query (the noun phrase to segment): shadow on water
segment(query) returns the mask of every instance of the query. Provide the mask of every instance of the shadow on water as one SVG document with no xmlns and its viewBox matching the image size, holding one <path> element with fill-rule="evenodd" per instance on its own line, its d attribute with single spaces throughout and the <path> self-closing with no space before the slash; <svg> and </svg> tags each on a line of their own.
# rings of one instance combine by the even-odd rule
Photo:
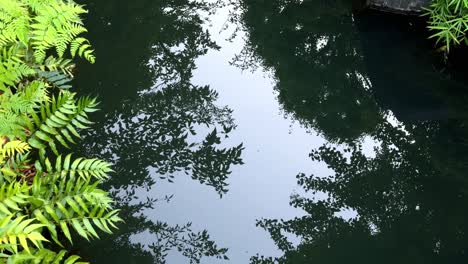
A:
<svg viewBox="0 0 468 264">
<path fill-rule="evenodd" d="M 208 185 L 221 196 L 228 191 L 228 179 L 232 166 L 242 164 L 241 154 L 243 149 L 242 144 L 232 147 L 224 147 L 223 141 L 236 126 L 231 115 L 231 108 L 216 105 L 217 93 L 208 86 L 193 86 L 190 81 L 195 65 L 194 60 L 212 49 L 219 49 L 202 26 L 207 16 L 216 6 L 202 2 L 141 0 L 137 1 L 94 1 L 86 5 L 90 12 L 87 22 L 90 32 L 89 36 L 96 48 L 99 61 L 93 66 L 79 65 L 80 74 L 76 82 L 82 93 L 99 93 L 102 109 L 91 132 L 84 137 L 84 147 L 79 151 L 112 161 L 115 172 L 106 185 L 116 199 L 125 222 L 115 234 L 93 242 L 93 249 L 86 244 L 80 245 L 77 250 L 97 263 L 165 263 L 168 252 L 177 251 L 188 259 L 189 263 L 197 263 L 204 257 L 227 258 L 227 249 L 220 247 L 211 239 L 207 231 L 193 231 L 189 222 L 185 225 L 174 225 L 149 218 L 145 211 L 156 208 L 162 203 L 170 202 L 171 195 L 159 199 L 144 196 L 162 181 L 177 182 L 177 177 L 187 175 L 202 184 Z M 140 241 L 137 237 L 141 234 L 149 235 L 152 241 Z"/>
<path fill-rule="evenodd" d="M 277 258 L 257 255 L 251 258 L 251 263 L 461 263 L 468 261 L 468 182 L 466 172 L 468 158 L 466 104 L 466 88 L 461 77 L 444 72 L 444 67 L 432 50 L 424 36 L 415 29 L 418 22 L 381 14 L 377 15 L 368 13 L 353 14 L 347 1 L 244 1 L 237 2 L 237 20 L 247 35 L 245 48 L 232 63 L 243 69 L 262 67 L 272 71 L 276 82 L 275 88 L 280 103 L 287 115 L 326 138 L 329 142 L 309 153 L 311 160 L 325 163 L 332 171 L 331 175 L 309 175 L 303 172 L 297 175 L 298 184 L 303 188 L 302 194 L 292 194 L 291 206 L 304 210 L 305 216 L 289 219 L 260 219 L 256 225 L 268 231 L 283 255 Z M 289 240 L 291 234 L 299 238 L 298 244 Z"/>
</svg>

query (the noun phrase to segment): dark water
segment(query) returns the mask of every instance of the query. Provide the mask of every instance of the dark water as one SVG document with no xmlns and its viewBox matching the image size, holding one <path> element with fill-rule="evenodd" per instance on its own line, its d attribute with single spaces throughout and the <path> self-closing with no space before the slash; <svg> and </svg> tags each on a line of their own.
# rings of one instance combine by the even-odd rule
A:
<svg viewBox="0 0 468 264">
<path fill-rule="evenodd" d="M 90 243 L 80 243 L 75 250 L 94 263 L 461 263 L 468 261 L 468 202 L 467 87 L 463 74 L 447 66 L 435 52 L 418 20 L 368 12 L 356 13 L 347 1 L 243 0 L 214 2 L 184 0 L 100 0 L 87 3 L 89 36 L 95 48 L 98 61 L 95 65 L 78 65 L 76 86 L 80 93 L 99 95 L 102 111 L 94 116 L 94 129 L 87 134 L 79 151 L 112 161 L 115 173 L 105 186 L 116 198 L 125 222 L 115 234 Z"/>
</svg>

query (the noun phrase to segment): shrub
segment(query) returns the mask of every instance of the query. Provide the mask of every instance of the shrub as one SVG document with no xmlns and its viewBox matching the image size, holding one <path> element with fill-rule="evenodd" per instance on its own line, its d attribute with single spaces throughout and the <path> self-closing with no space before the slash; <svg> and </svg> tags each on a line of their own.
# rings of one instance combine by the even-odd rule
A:
<svg viewBox="0 0 468 264">
<path fill-rule="evenodd" d="M 106 192 L 97 187 L 112 171 L 109 163 L 97 159 L 78 157 L 63 153 L 80 138 L 79 130 L 88 128 L 92 123 L 88 118 L 89 113 L 96 111 L 96 98 L 80 97 L 70 91 L 70 82 L 73 77 L 73 64 L 71 59 L 77 56 L 94 63 L 95 58 L 88 40 L 81 35 L 86 31 L 79 15 L 87 13 L 83 7 L 71 1 L 53 0 L 0 0 L 0 223 L 0 263 L 75 263 L 80 258 L 63 250 L 53 251 L 52 248 L 64 247 L 67 242 L 73 243 L 72 237 L 77 235 L 86 239 L 99 238 L 98 231 L 110 233 L 120 219 L 117 211 L 112 207 L 113 201 Z"/>
<path fill-rule="evenodd" d="M 425 15 L 429 16 L 429 24 L 428 28 L 435 33 L 430 37 L 436 39 L 437 43 L 442 43 L 442 49 L 449 52 L 451 46 L 456 46 L 463 43 L 468 44 L 468 40 L 466 34 L 468 30 L 468 0 L 433 0 Z"/>
</svg>

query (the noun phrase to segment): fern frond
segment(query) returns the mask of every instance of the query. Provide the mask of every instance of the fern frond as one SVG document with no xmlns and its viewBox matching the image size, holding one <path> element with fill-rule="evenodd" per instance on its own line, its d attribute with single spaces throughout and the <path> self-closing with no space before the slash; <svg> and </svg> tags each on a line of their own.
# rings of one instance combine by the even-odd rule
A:
<svg viewBox="0 0 468 264">
<path fill-rule="evenodd" d="M 4 0 L 0 0 L 0 48 L 7 46 L 18 41 L 27 46 L 27 39 L 29 32 L 29 24 L 30 24 L 28 11 L 25 5 L 18 1 Z"/>
<path fill-rule="evenodd" d="M 12 156 L 8 159 L 0 161 L 0 185 L 7 183 L 11 184 L 17 181 L 17 176 L 20 175 L 22 170 L 26 170 L 31 167 L 25 164 L 29 162 L 28 157 L 28 153 L 24 155 L 18 153 Z M 7 212 L 4 210 L 0 209 L 0 211 Z"/>
<path fill-rule="evenodd" d="M 62 247 L 59 234 L 63 234 L 72 243 L 72 232 L 86 239 L 99 238 L 98 231 L 111 233 L 117 222 L 123 221 L 118 216 L 118 210 L 113 210 L 112 201 L 108 193 L 96 187 L 111 173 L 110 164 L 98 159 L 76 158 L 72 160 L 71 155 L 61 156 L 58 152 L 56 142 L 66 147 L 80 137 L 78 130 L 87 128 L 92 123 L 88 118 L 89 113 L 96 111 L 97 102 L 95 98 L 88 97 L 76 98 L 74 93 L 64 90 L 70 88 L 74 64 L 65 56 L 69 51 L 72 58 L 76 56 L 84 58 L 93 63 L 95 59 L 90 42 L 81 36 L 87 31 L 79 17 L 86 12 L 83 7 L 70 0 L 0 0 L 0 263 L 78 263 L 79 256 L 67 256 L 66 251 L 54 252 L 43 248 L 43 242 L 48 242 L 44 235 Z M 53 163 L 46 156 L 46 148 L 50 148 L 57 156 Z M 59 88 L 58 93 L 50 97 L 48 92 L 50 88 Z M 28 157 L 33 157 L 38 160 L 31 161 Z"/>
<path fill-rule="evenodd" d="M 25 154 L 17 153 L 13 155 L 6 160 L 4 161 L 3 166 L 0 170 L 0 181 L 2 184 L 5 180 L 8 182 L 18 181 L 16 177 L 17 175 L 24 176 L 21 171 L 25 171 L 32 168 L 31 167 L 29 157 L 30 151 Z"/>
<path fill-rule="evenodd" d="M 22 0 L 32 11 L 36 13 L 48 5 L 52 3 L 56 3 L 58 1 L 56 0 Z"/>
<path fill-rule="evenodd" d="M 23 251 L 13 255 L 7 255 L 5 258 L 7 262 L 5 263 L 26 264 L 32 263 L 43 264 L 75 264 L 73 263 L 80 264 L 84 264 L 88 262 L 76 262 L 81 258 L 75 254 L 65 258 L 67 254 L 67 250 L 62 250 L 57 253 L 47 249 L 43 248 L 38 250 L 32 250 L 30 253 Z"/>
<path fill-rule="evenodd" d="M 18 51 L 18 47 L 14 46 L 9 48 L 10 49 L 2 48 L 0 51 L 0 89 L 5 90 L 7 86 L 14 86 L 23 78 L 35 74 L 35 72 L 32 68 L 22 61 L 22 52 Z"/>
<path fill-rule="evenodd" d="M 97 159 L 78 158 L 74 160 L 71 160 L 71 154 L 68 154 L 63 160 L 61 155 L 58 156 L 54 168 L 50 165 L 47 169 L 47 173 L 53 173 L 58 174 L 64 177 L 68 175 L 69 177 L 74 178 L 76 174 L 84 180 L 88 180 L 93 177 L 99 180 L 108 179 L 108 173 L 112 171 L 110 163 Z M 46 164 L 51 163 L 46 160 Z"/>
<path fill-rule="evenodd" d="M 24 139 L 26 136 L 23 125 L 27 122 L 27 117 L 23 115 L 13 114 L 15 113 L 0 110 L 0 136 L 3 137 L 11 137 L 9 138 L 18 137 Z"/>
<path fill-rule="evenodd" d="M 34 22 L 31 26 L 33 35 L 32 39 L 32 43 L 34 47 L 36 61 L 41 62 L 45 59 L 46 51 L 50 48 L 55 48 L 58 55 L 61 58 L 70 44 L 75 41 L 79 35 L 87 31 L 81 22 L 80 15 L 87 12 L 80 6 L 71 1 L 69 2 L 61 2 L 53 1 L 37 9 L 37 15 L 33 18 Z M 94 57 L 91 52 L 85 53 L 91 49 L 87 48 L 78 54 L 92 62 L 94 61 Z"/>
<path fill-rule="evenodd" d="M 63 219 L 53 220 L 54 222 L 61 230 L 70 243 L 73 243 L 71 230 L 73 230 L 80 236 L 88 240 L 92 238 L 99 238 L 97 231 L 98 230 L 111 234 L 113 228 L 117 229 L 116 223 L 123 221 L 118 215 L 118 210 L 107 211 L 102 209 L 104 208 L 99 206 L 90 207 L 89 212 L 82 213 L 81 215 L 76 213 L 80 209 L 76 203 L 77 202 L 70 199 L 67 204 L 59 204 L 59 208 L 56 212 L 50 211 L 50 217 L 58 217 L 59 213 L 64 215 Z M 49 224 L 52 222 L 43 217 L 44 224 Z M 72 206 L 69 204 L 76 204 Z M 53 210 L 52 208 L 48 210 Z"/>
<path fill-rule="evenodd" d="M 39 68 L 41 72 L 51 71 L 51 72 L 55 71 L 60 72 L 65 74 L 71 78 L 73 77 L 72 71 L 74 67 L 74 66 L 73 62 L 69 59 L 62 58 L 58 58 L 51 56 L 49 56 L 43 63 Z"/>
<path fill-rule="evenodd" d="M 26 137 L 26 129 L 31 127 L 29 115 L 33 113 L 40 105 L 40 103 L 48 100 L 47 90 L 44 83 L 40 81 L 32 81 L 32 82 L 21 84 L 18 89 L 14 92 L 9 89 L 4 89 L 3 93 L 0 97 L 0 137 L 18 138 L 24 140 Z"/>
<path fill-rule="evenodd" d="M 18 90 L 16 94 L 21 93 L 23 98 L 28 101 L 32 104 L 34 104 L 31 108 L 31 109 L 36 108 L 41 104 L 39 103 L 50 100 L 47 88 L 47 85 L 43 82 L 39 80 L 33 80 L 35 81 L 29 82 Z"/>
<path fill-rule="evenodd" d="M 0 215 L 11 215 L 16 212 L 21 211 L 20 205 L 21 206 L 27 203 L 27 199 L 30 197 L 28 193 L 30 188 L 26 183 L 12 182 L 14 183 L 5 183 L 0 186 Z"/>
<path fill-rule="evenodd" d="M 76 129 L 85 129 L 89 127 L 85 126 L 93 123 L 88 120 L 87 113 L 96 111 L 97 102 L 94 98 L 84 97 L 76 101 L 73 93 L 65 92 L 61 92 L 57 97 L 52 97 L 51 102 L 46 102 L 41 105 L 40 112 L 40 117 L 34 113 L 31 114 L 35 122 L 36 130 L 29 139 L 28 142 L 32 147 L 39 149 L 45 149 L 47 144 L 55 154 L 58 155 L 58 153 L 55 142 L 55 140 L 68 149 L 68 143 L 74 143 L 73 136 L 78 138 L 80 137 Z"/>
<path fill-rule="evenodd" d="M 51 71 L 47 72 L 41 71 L 42 72 L 38 72 L 39 76 L 44 78 L 51 84 L 56 87 L 60 89 L 68 89 L 72 86 L 68 84 L 72 81 L 68 76 L 57 71 Z"/>
<path fill-rule="evenodd" d="M 16 154 L 17 153 L 25 154 L 26 152 L 30 150 L 30 146 L 26 143 L 22 141 L 18 140 L 14 140 L 9 142 L 8 142 L 0 147 L 0 158 L 2 159 L 10 157 Z"/>
<path fill-rule="evenodd" d="M 41 192 L 45 190 L 51 190 L 46 193 L 40 193 L 43 198 L 44 203 L 34 211 L 36 218 L 48 228 L 54 241 L 58 241 L 57 234 L 55 226 L 59 227 L 70 242 L 72 242 L 70 227 L 76 231 L 81 236 L 87 239 L 98 236 L 95 228 L 107 232 L 111 232 L 110 227 L 115 227 L 115 223 L 122 220 L 116 215 L 118 211 L 111 209 L 112 200 L 105 191 L 97 188 L 98 181 L 91 184 L 89 180 L 84 180 L 81 178 L 74 178 L 66 179 L 59 175 L 46 179 L 42 179 L 42 185 L 48 188 L 41 188 Z"/>
<path fill-rule="evenodd" d="M 17 114 L 30 114 L 34 109 L 39 107 L 42 102 L 49 100 L 48 94 L 45 83 L 36 80 L 20 86 L 15 93 L 8 91 L 5 92 L 0 99 L 1 109 L 5 111 L 10 111 Z"/>
<path fill-rule="evenodd" d="M 9 250 L 17 254 L 18 250 L 18 245 L 22 247 L 26 252 L 30 253 L 29 246 L 33 246 L 36 248 L 42 248 L 42 241 L 48 241 L 41 233 L 42 227 L 45 225 L 36 223 L 36 219 L 26 219 L 25 220 L 26 216 L 20 216 L 13 219 L 14 215 L 9 215 L 0 220 L 0 245 L 4 245 L 8 244 Z"/>
</svg>

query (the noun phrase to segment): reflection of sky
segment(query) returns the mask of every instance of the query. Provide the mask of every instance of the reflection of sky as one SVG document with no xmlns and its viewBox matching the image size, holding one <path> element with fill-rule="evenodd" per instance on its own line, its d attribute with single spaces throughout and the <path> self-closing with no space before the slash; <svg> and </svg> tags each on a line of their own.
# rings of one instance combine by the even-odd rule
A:
<svg viewBox="0 0 468 264">
<path fill-rule="evenodd" d="M 315 135 L 306 133 L 305 129 L 284 118 L 273 92 L 273 81 L 260 71 L 254 73 L 244 72 L 227 64 L 234 54 L 242 49 L 243 43 L 239 36 L 233 43 L 223 41 L 228 34 L 219 34 L 219 29 L 224 22 L 226 14 L 220 13 L 213 19 L 212 36 L 222 48 L 220 52 L 212 51 L 197 60 L 198 69 L 194 72 L 193 85 L 209 85 L 219 93 L 218 105 L 227 105 L 234 110 L 233 114 L 237 128 L 224 143 L 232 147 L 243 141 L 245 148 L 243 158 L 246 164 L 242 166 L 235 166 L 229 180 L 229 191 L 221 200 L 212 187 L 204 186 L 184 175 L 176 176 L 175 184 L 158 181 L 159 186 L 155 186 L 148 195 L 158 197 L 174 193 L 174 197 L 169 204 L 162 203 L 153 211 L 148 213 L 150 218 L 166 221 L 172 225 L 193 222 L 193 230 L 207 229 L 211 237 L 221 247 L 228 247 L 229 263 L 248 263 L 248 259 L 257 253 L 272 256 L 279 256 L 278 252 L 267 232 L 255 226 L 256 219 L 265 218 L 292 218 L 302 213 L 289 206 L 289 197 L 294 191 L 301 192 L 296 183 L 295 175 L 299 172 L 322 174 L 328 174 L 325 167 L 312 163 L 308 157 L 310 150 L 324 143 L 323 139 Z M 188 261 L 174 253 L 169 256 L 166 263 L 184 263 Z M 227 263 L 205 258 L 201 263 Z M 147 237 L 143 234 L 136 240 L 151 241 L 151 237 Z"/>
<path fill-rule="evenodd" d="M 243 48 L 242 33 L 232 43 L 224 40 L 230 33 L 218 33 L 228 14 L 220 12 L 212 20 L 214 26 L 210 29 L 213 37 L 221 47 L 221 51 L 211 51 L 196 61 L 197 65 L 192 81 L 194 85 L 209 85 L 219 93 L 218 105 L 227 105 L 234 110 L 233 116 L 238 127 L 223 143 L 232 147 L 243 141 L 245 148 L 243 157 L 245 165 L 235 166 L 229 180 L 229 191 L 221 200 L 212 187 L 205 186 L 185 175 L 176 175 L 174 184 L 158 181 L 158 186 L 150 190 L 149 196 L 158 197 L 174 194 L 174 198 L 168 204 L 162 203 L 152 211 L 147 212 L 150 219 L 166 221 L 172 225 L 193 222 L 193 230 L 207 229 L 211 237 L 219 246 L 228 248 L 229 263 L 248 263 L 248 259 L 257 253 L 268 256 L 276 256 L 280 255 L 267 232 L 255 226 L 256 218 L 289 219 L 303 214 L 289 205 L 290 195 L 294 193 L 304 194 L 296 183 L 296 174 L 302 172 L 319 176 L 327 176 L 331 174 L 324 164 L 319 164 L 310 160 L 308 156 L 311 149 L 316 148 L 326 142 L 323 138 L 307 131 L 297 123 L 284 117 L 273 90 L 274 81 L 261 71 L 252 73 L 230 66 L 228 62 Z M 370 138 L 364 140 L 364 152 L 372 157 L 375 144 Z M 173 252 L 167 259 L 167 263 L 187 263 L 186 259 Z M 151 237 L 142 234 L 134 238 L 139 241 L 151 241 Z M 340 214 L 347 218 L 356 216 L 354 211 L 345 211 Z M 227 262 L 204 258 L 201 263 L 225 263 Z"/>
</svg>

